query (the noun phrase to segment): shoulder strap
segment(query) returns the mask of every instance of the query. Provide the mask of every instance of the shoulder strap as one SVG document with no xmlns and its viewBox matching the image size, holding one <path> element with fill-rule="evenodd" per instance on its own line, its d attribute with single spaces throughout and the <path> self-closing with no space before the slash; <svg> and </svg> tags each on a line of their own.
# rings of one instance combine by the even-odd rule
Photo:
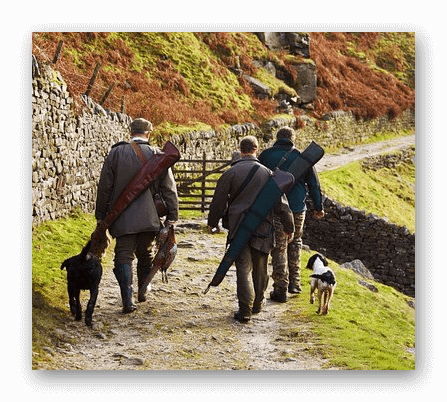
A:
<svg viewBox="0 0 447 402">
<path fill-rule="evenodd" d="M 131 141 L 131 145 L 132 145 L 140 160 L 143 166 L 147 161 L 147 160 L 143 154 L 140 148 L 135 141 Z"/>
<path fill-rule="evenodd" d="M 147 161 L 147 160 L 137 143 L 135 141 L 131 141 L 131 144 L 133 147 L 140 160 L 142 165 L 144 166 L 144 165 Z M 155 193 L 160 193 L 159 178 L 156 178 L 152 184 L 150 186 L 154 194 Z"/>
<path fill-rule="evenodd" d="M 280 167 L 288 158 L 291 153 L 295 148 L 292 146 L 284 155 L 281 159 L 276 167 L 276 168 L 280 168 Z"/>
<path fill-rule="evenodd" d="M 251 169 L 246 177 L 238 189 L 230 199 L 229 198 L 228 204 L 231 204 L 237 197 L 246 186 L 251 180 L 258 169 L 259 169 L 260 165 L 259 163 L 256 163 Z"/>
</svg>

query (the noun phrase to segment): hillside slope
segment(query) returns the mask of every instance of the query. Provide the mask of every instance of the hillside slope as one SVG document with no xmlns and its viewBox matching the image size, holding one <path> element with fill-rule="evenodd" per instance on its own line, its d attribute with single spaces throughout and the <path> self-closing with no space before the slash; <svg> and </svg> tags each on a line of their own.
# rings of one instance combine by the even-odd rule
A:
<svg viewBox="0 0 447 402">
<path fill-rule="evenodd" d="M 309 104 L 294 106 L 294 115 L 310 114 L 317 118 L 332 110 L 349 110 L 359 117 L 368 119 L 384 115 L 396 117 L 404 110 L 415 107 L 414 79 L 415 57 L 414 33 L 309 33 L 309 58 L 283 50 L 275 51 L 269 50 L 254 32 L 237 33 L 221 32 L 147 32 L 141 33 L 35 32 L 33 36 L 32 53 L 41 61 L 51 62 L 61 41 L 63 46 L 56 64 L 76 102 L 81 105 L 80 96 L 85 93 L 95 68 L 99 64 L 99 72 L 90 95 L 97 102 L 111 89 L 103 106 L 115 111 L 123 109 L 132 117 L 142 116 L 152 121 L 160 134 L 170 132 L 178 126 L 195 127 L 205 125 L 217 128 L 223 125 L 245 122 L 261 123 L 275 114 L 280 93 L 294 93 L 287 83 L 267 73 L 259 64 L 272 62 L 288 76 L 296 75 L 295 65 L 302 62 L 315 63 L 317 82 L 317 99 Z M 260 99 L 247 80 L 247 75 L 269 85 L 274 90 L 270 97 Z"/>
</svg>

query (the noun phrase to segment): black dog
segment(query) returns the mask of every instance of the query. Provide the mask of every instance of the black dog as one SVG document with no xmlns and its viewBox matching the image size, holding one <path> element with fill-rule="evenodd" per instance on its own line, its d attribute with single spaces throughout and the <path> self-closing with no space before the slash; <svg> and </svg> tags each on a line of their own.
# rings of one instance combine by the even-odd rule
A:
<svg viewBox="0 0 447 402">
<path fill-rule="evenodd" d="M 99 258 L 91 253 L 90 254 L 91 241 L 89 241 L 80 254 L 65 260 L 61 266 L 61 270 L 66 268 L 67 272 L 67 287 L 69 299 L 70 309 L 76 320 L 82 320 L 82 309 L 80 301 L 80 290 L 90 290 L 90 296 L 85 313 L 85 322 L 87 326 L 92 326 L 92 317 L 98 295 L 99 287 L 103 269 Z"/>
</svg>

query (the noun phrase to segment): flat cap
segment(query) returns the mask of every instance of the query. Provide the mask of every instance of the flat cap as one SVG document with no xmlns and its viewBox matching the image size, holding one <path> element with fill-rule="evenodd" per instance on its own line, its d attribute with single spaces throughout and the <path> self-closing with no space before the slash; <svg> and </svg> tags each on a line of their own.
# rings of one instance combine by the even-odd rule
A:
<svg viewBox="0 0 447 402">
<path fill-rule="evenodd" d="M 152 131 L 153 127 L 152 123 L 149 121 L 143 118 L 136 118 L 131 122 L 130 127 L 132 132 L 135 133 L 145 133 L 149 131 Z"/>
</svg>

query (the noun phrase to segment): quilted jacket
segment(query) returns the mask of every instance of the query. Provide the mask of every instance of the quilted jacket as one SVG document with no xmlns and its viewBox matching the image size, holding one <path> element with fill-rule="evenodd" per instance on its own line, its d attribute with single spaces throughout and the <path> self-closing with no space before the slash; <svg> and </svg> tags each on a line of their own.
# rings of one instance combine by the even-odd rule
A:
<svg viewBox="0 0 447 402">
<path fill-rule="evenodd" d="M 98 186 L 95 216 L 98 221 L 104 219 L 109 209 L 116 201 L 138 171 L 142 165 L 141 161 L 130 143 L 120 142 L 113 146 L 103 165 Z M 116 219 L 109 229 L 110 234 L 114 237 L 148 231 L 158 231 L 160 227 L 160 222 L 153 199 L 152 188 L 148 188 Z M 159 176 L 159 187 L 169 211 L 166 219 L 174 221 L 178 220 L 178 195 L 172 171 L 168 169 Z M 145 157 L 149 159 L 156 153 L 162 153 L 158 148 L 150 146 L 147 141 L 138 140 L 137 143 Z"/>
</svg>

